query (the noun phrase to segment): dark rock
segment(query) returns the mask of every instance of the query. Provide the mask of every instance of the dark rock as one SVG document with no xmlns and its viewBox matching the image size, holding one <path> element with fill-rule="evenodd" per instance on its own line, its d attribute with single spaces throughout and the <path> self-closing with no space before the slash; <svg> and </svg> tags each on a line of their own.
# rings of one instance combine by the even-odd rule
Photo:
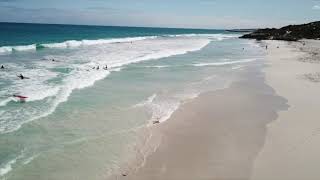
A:
<svg viewBox="0 0 320 180">
<path fill-rule="evenodd" d="M 292 41 L 296 41 L 302 39 L 320 39 L 320 21 L 316 21 L 318 22 L 307 23 L 309 24 L 295 25 L 291 25 L 283 27 L 279 29 L 272 28 L 271 30 L 270 28 L 264 29 L 259 29 L 249 34 L 244 35 L 239 38 L 241 38 L 261 40 L 279 40 Z"/>
</svg>

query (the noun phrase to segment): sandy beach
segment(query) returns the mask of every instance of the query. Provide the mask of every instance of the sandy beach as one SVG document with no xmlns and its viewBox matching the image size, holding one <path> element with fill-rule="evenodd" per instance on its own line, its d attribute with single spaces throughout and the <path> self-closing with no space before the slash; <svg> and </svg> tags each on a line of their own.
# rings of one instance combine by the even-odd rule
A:
<svg viewBox="0 0 320 180">
<path fill-rule="evenodd" d="M 268 42 L 270 49 L 267 56 L 269 67 L 265 68 L 266 76 L 266 82 L 274 88 L 277 94 L 287 99 L 290 107 L 287 111 L 280 112 L 277 120 L 268 125 L 266 141 L 264 147 L 255 160 L 252 179 L 263 180 L 271 179 L 276 180 L 286 180 L 303 179 L 312 180 L 319 179 L 319 173 L 318 169 L 320 160 L 318 153 L 320 149 L 320 140 L 319 131 L 320 127 L 319 118 L 319 114 L 320 101 L 319 94 L 320 90 L 319 77 L 320 67 L 318 54 L 320 46 L 319 41 L 307 41 L 305 46 L 301 43 L 291 43 L 291 46 L 284 42 Z"/>
<path fill-rule="evenodd" d="M 125 0 L 119 1 L 83 0 L 75 2 L 70 0 L 51 1 L 27 0 L 0 0 L 0 180 L 320 180 L 320 103 L 320 0 L 298 1 L 287 0 L 275 1 L 225 1 L 221 0 L 159 1 L 139 1 Z"/>
<path fill-rule="evenodd" d="M 316 179 L 320 176 L 317 168 L 320 161 L 317 153 L 320 149 L 320 139 L 318 135 L 320 127 L 317 108 L 320 107 L 320 102 L 317 94 L 320 90 L 319 77 L 320 64 L 318 64 L 316 51 L 320 44 L 316 41 L 306 41 L 304 46 L 301 42 L 292 43 L 276 41 L 265 41 L 268 45 L 267 56 L 264 67 L 251 66 L 248 71 L 241 74 L 241 80 L 232 84 L 229 88 L 203 94 L 191 102 L 187 103 L 177 110 L 169 120 L 156 126 L 151 129 L 157 139 L 161 139 L 160 145 L 155 152 L 147 157 L 143 166 L 136 171 L 129 171 L 112 178 L 118 179 L 143 180 L 153 179 L 180 180 L 206 179 L 227 180 L 254 180 Z"/>
</svg>

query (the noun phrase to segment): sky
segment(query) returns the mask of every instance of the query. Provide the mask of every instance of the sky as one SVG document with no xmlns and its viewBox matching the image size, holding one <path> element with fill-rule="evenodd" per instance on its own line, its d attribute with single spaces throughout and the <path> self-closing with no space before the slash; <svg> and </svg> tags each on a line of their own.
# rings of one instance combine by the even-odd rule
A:
<svg viewBox="0 0 320 180">
<path fill-rule="evenodd" d="M 223 29 L 230 28 L 249 28 L 278 27 L 290 24 L 297 24 L 320 20 L 320 0 L 0 0 L 0 22 L 17 22 L 38 23 L 61 24 L 109 25 L 116 26 L 164 27 L 195 28 Z"/>
</svg>

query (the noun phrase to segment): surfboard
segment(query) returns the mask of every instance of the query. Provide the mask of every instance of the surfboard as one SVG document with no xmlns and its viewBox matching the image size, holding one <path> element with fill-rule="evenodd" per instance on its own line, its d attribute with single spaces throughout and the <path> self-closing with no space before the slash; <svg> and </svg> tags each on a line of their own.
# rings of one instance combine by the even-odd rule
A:
<svg viewBox="0 0 320 180">
<path fill-rule="evenodd" d="M 14 95 L 12 96 L 20 99 L 27 99 L 29 97 L 17 95 Z"/>
<path fill-rule="evenodd" d="M 20 102 L 21 103 L 25 103 L 27 98 L 29 97 L 18 95 L 13 95 L 13 97 L 18 98 Z"/>
</svg>

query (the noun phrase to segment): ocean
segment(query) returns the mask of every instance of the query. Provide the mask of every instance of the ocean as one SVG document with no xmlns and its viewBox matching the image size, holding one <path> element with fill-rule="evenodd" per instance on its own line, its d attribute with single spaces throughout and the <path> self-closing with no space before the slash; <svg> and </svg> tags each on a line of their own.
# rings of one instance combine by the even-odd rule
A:
<svg viewBox="0 0 320 180">
<path fill-rule="evenodd" d="M 75 179 L 79 180 L 96 179 L 104 179 L 116 170 L 139 150 L 139 130 L 154 126 L 154 122 L 165 122 L 184 103 L 188 102 L 202 93 L 225 88 L 238 79 L 238 73 L 245 70 L 248 64 L 260 63 L 264 57 L 264 51 L 254 41 L 237 39 L 241 35 L 219 30 L 126 27 L 59 25 L 0 23 L 0 65 L 5 66 L 0 71 L 0 179 L 12 180 L 55 179 Z M 28 97 L 22 103 L 15 95 Z M 19 79 L 20 74 L 27 78 Z"/>
</svg>

